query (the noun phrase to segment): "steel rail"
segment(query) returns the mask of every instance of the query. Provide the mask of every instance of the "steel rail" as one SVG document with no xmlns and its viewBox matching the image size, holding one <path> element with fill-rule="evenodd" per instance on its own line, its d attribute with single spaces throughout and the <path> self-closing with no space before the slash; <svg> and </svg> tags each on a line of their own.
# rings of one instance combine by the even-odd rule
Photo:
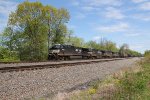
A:
<svg viewBox="0 0 150 100">
<path fill-rule="evenodd" d="M 15 66 L 10 66 L 13 64 L 5 64 L 8 66 L 4 67 L 0 67 L 0 72 L 2 73 L 16 71 L 21 71 L 30 70 L 34 70 L 48 68 L 58 68 L 68 66 L 72 66 L 85 64 L 89 64 L 101 62 L 105 62 L 119 60 L 123 60 L 122 58 L 118 59 L 120 58 L 116 59 L 106 59 L 92 60 L 87 60 L 81 61 L 83 60 L 79 61 L 68 61 L 64 62 L 50 63 L 46 63 L 46 64 L 43 62 L 39 64 L 31 64 L 33 63 L 26 65 L 20 64 L 19 66 L 19 64 Z"/>
</svg>

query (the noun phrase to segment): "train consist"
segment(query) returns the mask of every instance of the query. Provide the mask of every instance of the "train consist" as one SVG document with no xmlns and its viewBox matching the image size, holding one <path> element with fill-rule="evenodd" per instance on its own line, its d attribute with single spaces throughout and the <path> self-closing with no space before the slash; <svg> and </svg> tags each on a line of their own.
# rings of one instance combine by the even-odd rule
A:
<svg viewBox="0 0 150 100">
<path fill-rule="evenodd" d="M 71 45 L 57 44 L 55 45 L 54 45 L 49 49 L 49 53 L 48 58 L 50 60 L 62 60 L 77 59 L 93 59 L 108 58 L 116 58 L 123 57 L 121 58 L 126 57 L 131 57 L 131 55 L 126 54 L 122 54 L 118 52 L 115 52 L 103 50 L 98 50 L 90 48 L 86 48 L 76 47 Z"/>
</svg>

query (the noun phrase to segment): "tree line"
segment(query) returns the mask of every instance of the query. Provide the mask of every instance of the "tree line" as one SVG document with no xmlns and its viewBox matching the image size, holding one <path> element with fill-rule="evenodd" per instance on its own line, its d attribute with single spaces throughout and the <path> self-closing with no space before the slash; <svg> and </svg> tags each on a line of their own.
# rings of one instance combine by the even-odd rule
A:
<svg viewBox="0 0 150 100">
<path fill-rule="evenodd" d="M 17 6 L 17 9 L 9 15 L 8 23 L 7 26 L 2 33 L 0 37 L 0 61 L 12 61 L 16 60 L 23 61 L 38 61 L 47 60 L 48 50 L 53 44 L 71 44 L 75 46 L 92 48 L 104 50 L 110 50 L 116 52 L 117 52 L 122 49 L 122 52 L 128 52 L 136 54 L 134 55 L 138 55 L 141 54 L 137 52 L 129 49 L 128 45 L 124 44 L 120 47 L 122 48 L 117 48 L 116 43 L 103 39 L 98 43 L 94 41 L 84 42 L 85 41 L 81 38 L 77 38 L 79 37 L 72 36 L 73 32 L 73 31 L 68 29 L 66 24 L 69 22 L 70 18 L 69 12 L 64 8 L 59 8 L 59 9 L 50 5 L 44 5 L 40 2 L 33 2 L 25 1 Z"/>
</svg>

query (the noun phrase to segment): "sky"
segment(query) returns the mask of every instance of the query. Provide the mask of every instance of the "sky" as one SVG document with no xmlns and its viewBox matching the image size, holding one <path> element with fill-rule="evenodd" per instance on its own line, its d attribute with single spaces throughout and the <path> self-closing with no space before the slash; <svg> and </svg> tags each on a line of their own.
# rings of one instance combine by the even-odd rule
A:
<svg viewBox="0 0 150 100">
<path fill-rule="evenodd" d="M 110 40 L 116 43 L 119 48 L 123 43 L 127 43 L 131 49 L 144 53 L 145 50 L 149 50 L 150 48 L 150 0 L 27 0 L 32 2 L 36 1 L 40 1 L 44 5 L 49 5 L 53 6 L 57 8 L 66 8 L 69 12 L 71 17 L 69 22 L 67 24 L 68 28 L 74 31 L 74 35 L 78 37 L 82 38 L 86 41 L 90 41 L 91 40 L 99 42 L 102 38 L 106 38 L 104 39 Z M 23 2 L 26 0 L 0 0 L 0 33 L 2 32 L 7 25 L 8 17 L 11 12 L 15 11 L 15 8 L 16 10 L 18 4 Z"/>
</svg>

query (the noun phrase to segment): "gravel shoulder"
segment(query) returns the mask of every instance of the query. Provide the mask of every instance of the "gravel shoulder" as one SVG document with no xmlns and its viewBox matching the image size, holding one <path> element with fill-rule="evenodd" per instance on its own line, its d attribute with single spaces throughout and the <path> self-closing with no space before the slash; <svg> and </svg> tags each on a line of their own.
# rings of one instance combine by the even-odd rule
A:
<svg viewBox="0 0 150 100">
<path fill-rule="evenodd" d="M 51 96 L 52 95 L 61 91 L 62 91 L 73 88 L 77 86 L 88 82 L 92 80 L 98 79 L 102 79 L 106 77 L 108 75 L 120 70 L 121 69 L 127 67 L 132 67 L 135 63 L 137 61 L 141 59 L 139 58 L 131 58 L 133 59 L 128 59 L 116 61 L 104 62 L 97 63 L 84 65 L 70 66 L 58 68 L 54 68 L 37 70 L 26 71 L 14 72 L 0 73 L 0 96 L 1 100 L 15 100 L 30 99 L 34 98 L 36 99 L 42 97 L 46 97 L 50 98 Z"/>
</svg>

